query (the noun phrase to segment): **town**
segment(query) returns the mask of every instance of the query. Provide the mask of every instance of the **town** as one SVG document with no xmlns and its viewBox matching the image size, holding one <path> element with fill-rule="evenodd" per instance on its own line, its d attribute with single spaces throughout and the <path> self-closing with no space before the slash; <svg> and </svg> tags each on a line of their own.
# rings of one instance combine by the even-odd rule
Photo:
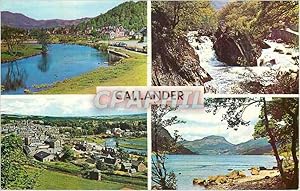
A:
<svg viewBox="0 0 300 191">
<path fill-rule="evenodd" d="M 83 178 L 86 178 L 99 181 L 104 180 L 108 180 L 110 175 L 116 176 L 129 177 L 143 177 L 146 181 L 147 173 L 147 164 L 146 123 L 146 119 L 141 119 L 125 121 L 120 121 L 113 119 L 69 119 L 65 121 L 62 119 L 29 119 L 25 117 L 18 118 L 2 115 L 2 127 L 1 132 L 4 137 L 14 133 L 22 139 L 23 146 L 23 150 L 27 157 L 32 159 L 33 163 L 37 163 L 41 166 L 57 171 L 68 172 L 70 170 L 61 168 L 62 164 L 65 166 L 71 166 L 76 167 L 82 170 L 84 167 L 84 173 L 81 172 Z M 92 128 L 87 128 L 89 126 Z"/>
</svg>

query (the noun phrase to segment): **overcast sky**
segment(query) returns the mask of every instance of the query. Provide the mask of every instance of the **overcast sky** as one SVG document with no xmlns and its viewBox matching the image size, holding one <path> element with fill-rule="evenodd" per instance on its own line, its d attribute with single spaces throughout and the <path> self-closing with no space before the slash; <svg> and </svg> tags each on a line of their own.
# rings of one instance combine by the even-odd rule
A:
<svg viewBox="0 0 300 191">
<path fill-rule="evenodd" d="M 73 19 L 77 19 L 87 17 L 94 17 L 106 12 L 116 6 L 125 1 L 123 0 L 0 0 L 1 4 L 1 11 L 8 11 L 16 13 L 21 13 L 27 16 L 38 20 L 49 19 L 64 19 L 68 20 Z"/>
<path fill-rule="evenodd" d="M 129 110 L 118 108 L 120 109 L 100 109 L 96 108 L 93 103 L 94 95 L 32 95 L 20 96 L 10 95 L 8 96 L 1 96 L 1 114 L 31 115 L 48 116 L 62 116 L 60 117 L 69 116 L 95 116 L 118 115 L 126 115 L 133 114 L 146 113 L 146 110 Z"/>
<path fill-rule="evenodd" d="M 176 115 L 180 119 L 187 122 L 183 124 L 177 124 L 167 128 L 167 130 L 173 135 L 174 130 L 178 130 L 180 135 L 185 139 L 190 141 L 203 138 L 210 135 L 216 135 L 225 137 L 226 140 L 234 144 L 239 144 L 237 143 L 245 142 L 253 138 L 252 136 L 254 132 L 254 126 L 257 122 L 260 110 L 260 107 L 251 106 L 245 111 L 244 115 L 244 119 L 251 121 L 250 126 L 240 126 L 237 131 L 230 128 L 228 130 L 226 121 L 221 122 L 223 112 L 222 111 L 214 115 L 212 113 L 208 113 L 203 110 L 201 111 L 197 110 L 197 111 L 193 110 L 183 111 L 174 111 L 167 116 L 172 116 Z"/>
</svg>

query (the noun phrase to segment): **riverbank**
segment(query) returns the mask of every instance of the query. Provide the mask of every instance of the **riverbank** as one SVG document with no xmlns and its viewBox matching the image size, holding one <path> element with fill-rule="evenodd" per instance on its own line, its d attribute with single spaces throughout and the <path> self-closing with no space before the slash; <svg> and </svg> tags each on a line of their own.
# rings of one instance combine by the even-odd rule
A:
<svg viewBox="0 0 300 191">
<path fill-rule="evenodd" d="M 143 54 L 137 53 L 123 49 L 116 49 L 116 50 L 129 56 L 129 58 L 125 58 L 120 61 L 115 65 L 107 67 L 100 67 L 95 70 L 83 74 L 79 76 L 55 83 L 51 88 L 37 92 L 39 94 L 94 94 L 96 91 L 96 86 L 145 86 L 147 83 L 147 55 Z"/>
<path fill-rule="evenodd" d="M 41 54 L 42 48 L 41 50 L 41 45 L 37 44 L 25 44 L 21 46 L 18 46 L 16 50 L 16 55 L 12 55 L 8 53 L 8 49 L 6 45 L 2 45 L 1 48 L 1 63 L 4 63 L 18 60 L 34 56 Z"/>
</svg>

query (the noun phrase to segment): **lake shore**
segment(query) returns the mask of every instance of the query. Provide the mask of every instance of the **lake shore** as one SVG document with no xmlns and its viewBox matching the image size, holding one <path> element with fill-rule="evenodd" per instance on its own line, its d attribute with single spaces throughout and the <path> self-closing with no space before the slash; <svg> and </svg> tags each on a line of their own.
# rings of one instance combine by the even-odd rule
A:
<svg viewBox="0 0 300 191">
<path fill-rule="evenodd" d="M 18 53 L 16 54 L 20 53 L 22 55 L 19 55 L 13 56 L 8 53 L 7 50 L 6 46 L 1 46 L 1 64 L 7 63 L 8 62 L 12 62 L 14 61 L 23 59 L 42 54 L 41 45 L 37 44 L 24 44 L 25 48 L 19 49 L 17 51 Z"/>
<path fill-rule="evenodd" d="M 206 189 L 213 190 L 245 190 L 260 189 L 258 190 L 265 189 L 284 189 L 284 187 L 281 181 L 280 174 L 278 170 L 261 170 L 258 175 L 253 175 L 247 176 L 234 180 L 231 182 L 222 184 L 214 185 L 210 185 L 206 187 Z"/>
</svg>

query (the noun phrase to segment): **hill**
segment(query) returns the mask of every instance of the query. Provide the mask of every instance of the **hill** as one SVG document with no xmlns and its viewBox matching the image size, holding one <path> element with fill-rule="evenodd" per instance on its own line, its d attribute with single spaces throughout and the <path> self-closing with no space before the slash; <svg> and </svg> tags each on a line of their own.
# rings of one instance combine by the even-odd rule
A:
<svg viewBox="0 0 300 191">
<path fill-rule="evenodd" d="M 76 25 L 86 20 L 89 18 L 85 18 L 73 20 L 63 20 L 59 19 L 43 20 L 36 20 L 32 18 L 26 16 L 20 13 L 14 13 L 7 11 L 1 11 L 1 25 L 10 26 L 10 27 L 27 29 L 40 28 L 65 27 L 66 26 Z"/>
<path fill-rule="evenodd" d="M 234 145 L 230 143 L 223 137 L 219 136 L 216 136 L 212 135 L 214 136 L 209 136 L 202 139 L 191 141 L 187 141 L 183 142 L 183 144 L 185 147 L 198 154 L 210 155 L 225 154 L 233 154 L 235 153 L 234 149 Z"/>
<path fill-rule="evenodd" d="M 115 26 L 122 26 L 126 29 L 131 30 L 138 31 L 143 28 L 147 26 L 147 2 L 143 1 L 141 1 L 135 2 L 131 1 L 129 2 L 125 2 L 115 7 L 107 12 L 96 17 L 92 18 L 87 21 L 80 23 L 77 27 L 77 29 L 82 30 L 89 28 L 97 29 L 101 29 L 102 27 Z"/>
<path fill-rule="evenodd" d="M 270 145 L 267 140 L 268 139 L 262 139 L 250 140 L 246 142 L 235 145 L 227 141 L 224 137 L 218 136 L 209 136 L 199 140 L 189 141 L 185 141 L 181 144 L 185 147 L 198 154 L 209 155 L 230 154 L 252 155 L 259 155 L 264 154 L 271 153 L 272 149 Z"/>
</svg>

